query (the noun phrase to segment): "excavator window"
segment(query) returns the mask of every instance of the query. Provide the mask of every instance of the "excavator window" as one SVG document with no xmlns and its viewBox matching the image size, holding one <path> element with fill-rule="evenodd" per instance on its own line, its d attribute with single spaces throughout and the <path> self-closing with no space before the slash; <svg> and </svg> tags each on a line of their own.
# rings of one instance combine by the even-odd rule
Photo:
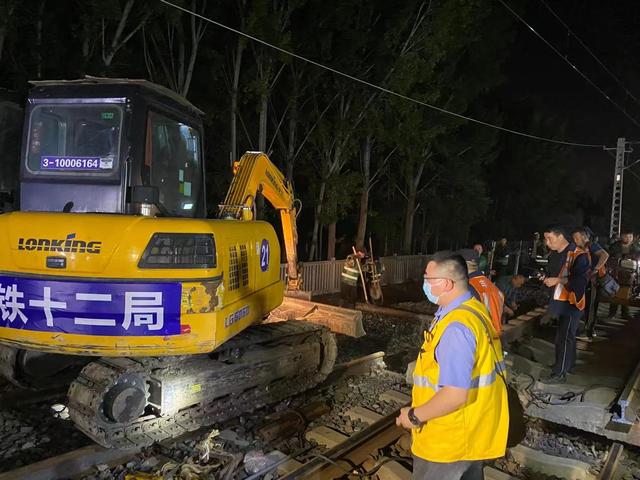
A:
<svg viewBox="0 0 640 480">
<path fill-rule="evenodd" d="M 154 111 L 150 111 L 148 115 L 147 136 L 148 134 L 145 164 L 150 166 L 150 184 L 159 188 L 160 202 L 171 216 L 192 217 L 196 215 L 201 197 L 201 191 L 203 179 L 202 172 L 201 144 L 199 131 L 186 124 Z"/>
<path fill-rule="evenodd" d="M 79 175 L 100 176 L 111 175 L 116 168 L 119 153 L 122 122 L 122 111 L 119 105 L 39 105 L 34 108 L 30 118 L 26 156 L 28 169 L 31 173 L 53 175 L 75 176 Z"/>
</svg>

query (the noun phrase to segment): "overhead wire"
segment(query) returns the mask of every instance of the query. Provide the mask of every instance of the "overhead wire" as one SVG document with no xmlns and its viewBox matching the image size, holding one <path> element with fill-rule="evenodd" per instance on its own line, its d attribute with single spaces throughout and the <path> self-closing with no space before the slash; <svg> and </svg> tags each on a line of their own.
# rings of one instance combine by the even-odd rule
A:
<svg viewBox="0 0 640 480">
<path fill-rule="evenodd" d="M 523 137 L 555 144 L 575 147 L 594 148 L 603 149 L 607 146 L 600 144 L 591 144 L 559 140 L 526 133 L 497 125 L 451 111 L 405 95 L 349 74 L 334 68 L 290 51 L 212 19 L 167 0 L 158 0 L 162 3 L 176 9 L 229 31 L 244 37 L 287 55 L 316 66 L 353 81 L 396 97 L 428 108 L 438 112 L 477 124 L 515 135 Z"/>
<path fill-rule="evenodd" d="M 539 0 L 546 8 L 564 27 L 568 32 L 585 50 L 614 80 L 636 104 L 640 105 L 640 101 L 624 84 L 619 78 L 619 77 L 612 72 L 579 37 L 548 4 L 545 0 Z"/>
<path fill-rule="evenodd" d="M 498 0 L 506 9 L 522 23 L 526 26 L 541 40 L 552 50 L 590 85 L 595 89 L 620 111 L 633 123 L 640 128 L 640 123 L 633 117 L 622 107 L 597 85 L 573 63 L 542 35 L 535 29 L 503 0 Z"/>
</svg>

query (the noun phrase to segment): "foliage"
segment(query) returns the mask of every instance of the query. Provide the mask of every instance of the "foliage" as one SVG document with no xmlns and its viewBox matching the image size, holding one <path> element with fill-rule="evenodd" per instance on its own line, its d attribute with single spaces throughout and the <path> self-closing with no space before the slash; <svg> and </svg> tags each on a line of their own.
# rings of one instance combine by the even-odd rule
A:
<svg viewBox="0 0 640 480">
<path fill-rule="evenodd" d="M 351 245 L 357 219 L 360 188 L 370 188 L 369 226 L 378 250 L 399 251 L 406 237 L 407 218 L 426 218 L 425 224 L 413 221 L 409 241 L 414 250 L 420 237 L 439 234 L 443 239 L 464 242 L 471 232 L 495 236 L 509 225 L 522 234 L 544 220 L 557 203 L 541 195 L 526 196 L 532 182 L 539 182 L 554 192 L 562 192 L 563 173 L 556 167 L 563 150 L 528 143 L 375 90 L 248 40 L 239 44 L 236 35 L 152 0 L 49 0 L 43 14 L 41 46 L 35 42 L 33 13 L 41 2 L 5 0 L 0 7 L 0 87 L 26 92 L 28 81 L 41 71 L 48 78 L 78 77 L 83 74 L 149 78 L 183 94 L 205 111 L 205 151 L 210 215 L 222 199 L 230 178 L 229 165 L 232 59 L 237 44 L 246 47 L 241 66 L 237 115 L 237 140 L 239 151 L 255 149 L 267 130 L 266 147 L 277 165 L 292 170 L 294 184 L 304 203 L 300 222 L 301 250 L 320 237 L 324 226 L 338 221 L 338 237 Z M 180 5 L 332 67 L 419 100 L 495 123 L 523 118 L 521 128 L 549 134 L 558 133 L 557 122 L 547 123 L 529 107 L 505 108 L 492 94 L 504 80 L 503 67 L 513 39 L 513 19 L 492 0 L 241 0 L 217 2 L 202 0 L 176 0 Z M 371 169 L 377 181 L 366 187 L 360 175 L 360 146 L 367 135 L 374 140 Z M 570 209 L 575 205 L 567 198 L 562 208 Z"/>
</svg>

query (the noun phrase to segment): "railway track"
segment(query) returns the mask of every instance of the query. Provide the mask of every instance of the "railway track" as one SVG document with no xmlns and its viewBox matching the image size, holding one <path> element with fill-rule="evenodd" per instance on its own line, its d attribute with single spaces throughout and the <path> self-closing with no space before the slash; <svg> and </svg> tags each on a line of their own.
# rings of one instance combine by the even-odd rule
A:
<svg viewBox="0 0 640 480">
<path fill-rule="evenodd" d="M 0 474 L 0 480 L 16 480 L 20 479 L 39 480 L 52 480 L 60 478 L 70 478 L 82 475 L 97 465 L 114 465 L 127 462 L 141 453 L 142 448 L 122 449 L 109 449 L 92 444 L 6 472 Z M 349 376 L 361 375 L 382 364 L 385 352 L 376 352 L 337 365 L 320 389 L 327 389 Z M 177 442 L 183 442 L 203 436 L 211 430 L 210 428 L 204 428 L 189 433 L 178 438 L 162 442 L 165 446 Z M 16 399 L 22 396 L 29 400 L 29 392 L 11 392 L 11 398 Z M 42 397 L 46 400 L 59 397 L 57 395 L 51 396 L 43 392 Z"/>
</svg>

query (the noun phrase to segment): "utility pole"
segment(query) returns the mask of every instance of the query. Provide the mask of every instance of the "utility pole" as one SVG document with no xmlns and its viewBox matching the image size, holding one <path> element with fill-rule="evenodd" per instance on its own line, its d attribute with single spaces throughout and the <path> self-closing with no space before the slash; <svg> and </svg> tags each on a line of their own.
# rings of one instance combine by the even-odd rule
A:
<svg viewBox="0 0 640 480">
<path fill-rule="evenodd" d="M 612 201 L 610 223 L 610 239 L 620 235 L 621 229 L 622 202 L 623 198 L 623 178 L 625 166 L 626 143 L 625 138 L 618 138 L 617 142 L 616 151 L 613 186 Z"/>
</svg>

